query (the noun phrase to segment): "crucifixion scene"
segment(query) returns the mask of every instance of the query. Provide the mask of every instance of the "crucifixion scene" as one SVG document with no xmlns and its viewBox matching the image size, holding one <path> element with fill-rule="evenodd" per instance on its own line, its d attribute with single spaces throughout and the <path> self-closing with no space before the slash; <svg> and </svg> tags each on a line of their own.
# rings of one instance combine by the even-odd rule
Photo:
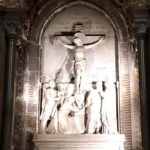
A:
<svg viewBox="0 0 150 150">
<path fill-rule="evenodd" d="M 88 19 L 88 15 L 83 16 L 77 15 L 73 22 L 65 26 L 63 20 L 59 15 L 50 25 L 43 38 L 43 53 L 41 81 L 41 95 L 40 118 L 39 116 L 40 124 L 40 128 L 39 126 L 40 133 L 49 134 L 117 134 L 117 110 L 116 103 L 117 105 L 116 92 L 117 94 L 116 85 L 115 58 L 115 39 L 113 39 L 116 35 L 110 35 L 108 30 L 113 30 L 109 25 L 105 26 L 108 28 L 104 28 L 104 23 L 97 22 L 97 18 L 93 18 L 97 25 L 97 29 L 92 31 L 89 30 L 92 24 L 85 24 L 85 22 L 80 22 L 80 18 Z M 112 107 L 108 104 L 111 100 Z M 108 57 L 107 53 L 112 53 Z M 76 10 L 72 10 L 74 14 Z M 55 27 L 55 21 L 57 24 Z"/>
<path fill-rule="evenodd" d="M 103 39 L 105 35 L 100 35 L 99 39 L 96 41 L 90 44 L 88 44 L 84 45 L 81 39 L 75 34 L 75 38 L 73 40 L 74 45 L 70 45 L 66 44 L 58 38 L 58 41 L 65 47 L 69 49 L 74 51 L 74 61 L 73 65 L 75 78 L 75 82 L 76 92 L 79 93 L 83 90 L 83 85 L 84 77 L 86 66 L 86 58 L 85 54 L 86 50 L 91 49 L 91 48 L 96 46 L 96 45 L 100 44 L 101 40 Z"/>
<path fill-rule="evenodd" d="M 150 84 L 150 11 L 150 0 L 47 0 L 0 0 L 0 67 L 1 71 L 0 76 L 0 150 L 150 150 L 150 118 L 150 102 L 149 98 Z"/>
</svg>

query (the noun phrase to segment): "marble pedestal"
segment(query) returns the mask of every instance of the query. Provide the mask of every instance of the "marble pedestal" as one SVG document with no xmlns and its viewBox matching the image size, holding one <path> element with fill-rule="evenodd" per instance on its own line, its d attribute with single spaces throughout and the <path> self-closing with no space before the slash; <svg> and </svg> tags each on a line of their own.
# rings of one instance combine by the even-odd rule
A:
<svg viewBox="0 0 150 150">
<path fill-rule="evenodd" d="M 124 148 L 123 144 L 125 140 L 124 135 L 116 134 L 108 135 L 110 134 L 92 134 L 70 135 L 59 134 L 54 135 L 48 134 L 43 135 L 39 133 L 34 141 L 35 145 L 35 150 L 124 150 Z"/>
</svg>

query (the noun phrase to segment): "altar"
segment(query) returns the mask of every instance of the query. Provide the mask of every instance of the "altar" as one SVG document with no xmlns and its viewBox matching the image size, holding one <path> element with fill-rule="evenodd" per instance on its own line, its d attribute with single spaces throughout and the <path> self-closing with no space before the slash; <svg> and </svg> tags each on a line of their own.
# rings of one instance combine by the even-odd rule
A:
<svg viewBox="0 0 150 150">
<path fill-rule="evenodd" d="M 83 134 L 79 135 L 62 135 L 58 134 L 60 135 L 37 135 L 36 140 L 34 140 L 36 148 L 38 148 L 38 150 L 124 150 L 124 146 L 123 144 L 125 140 L 125 139 L 124 135 L 114 134 L 114 135 L 103 134 L 87 135 Z"/>
</svg>

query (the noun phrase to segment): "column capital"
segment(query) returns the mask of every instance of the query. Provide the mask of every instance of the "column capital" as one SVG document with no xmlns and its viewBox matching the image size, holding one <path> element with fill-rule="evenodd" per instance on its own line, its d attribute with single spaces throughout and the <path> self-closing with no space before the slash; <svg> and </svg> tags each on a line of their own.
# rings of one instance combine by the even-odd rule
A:
<svg viewBox="0 0 150 150">
<path fill-rule="evenodd" d="M 21 19 L 20 20 L 23 10 L 21 9 L 7 9 L 6 13 L 5 11 L 4 22 L 4 28 L 6 29 L 7 33 L 8 34 L 12 35 L 16 35 L 17 32 L 16 32 L 19 27 L 19 26 Z"/>
<path fill-rule="evenodd" d="M 143 8 L 141 9 L 133 9 L 133 27 L 135 30 L 137 34 L 146 34 L 146 31 L 149 26 L 150 26 L 149 19 L 150 15 L 148 9 Z"/>
<path fill-rule="evenodd" d="M 8 35 L 16 35 L 17 34 L 16 30 L 17 31 L 18 24 L 14 22 L 8 21 L 6 22 L 5 23 L 5 28 L 7 32 Z"/>
</svg>

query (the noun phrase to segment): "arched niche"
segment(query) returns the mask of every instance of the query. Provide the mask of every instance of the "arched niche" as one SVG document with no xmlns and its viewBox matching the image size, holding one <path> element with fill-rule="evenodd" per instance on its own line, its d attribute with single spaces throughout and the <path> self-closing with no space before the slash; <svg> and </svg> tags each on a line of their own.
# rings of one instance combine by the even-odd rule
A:
<svg viewBox="0 0 150 150">
<path fill-rule="evenodd" d="M 109 20 L 107 15 L 102 11 L 97 10 L 88 6 L 76 5 L 66 9 L 63 9 L 52 17 L 47 24 L 43 34 L 41 38 L 42 57 L 41 66 L 41 79 L 43 75 L 49 76 L 52 79 L 54 79 L 58 87 L 62 86 L 61 87 L 60 91 L 64 90 L 63 91 L 66 96 L 69 88 L 72 76 L 76 79 L 76 75 L 73 61 L 74 60 L 75 51 L 62 46 L 56 38 L 56 36 L 68 44 L 72 44 L 74 39 L 77 34 L 82 34 L 78 36 L 84 44 L 92 43 L 98 39 L 105 34 L 105 39 L 101 43 L 85 52 L 86 67 L 83 80 L 84 88 L 85 93 L 90 91 L 93 82 L 97 82 L 97 84 L 101 84 L 101 88 L 105 88 L 106 84 L 108 84 L 108 90 L 105 102 L 107 106 L 106 114 L 110 125 L 114 126 L 112 130 L 117 131 L 117 115 L 118 107 L 116 107 L 117 103 L 116 89 L 117 75 L 118 74 L 116 70 L 118 70 L 116 65 L 117 59 L 117 53 L 118 55 L 116 44 L 117 42 L 115 29 Z M 80 32 L 74 31 L 76 27 L 80 28 Z M 57 118 L 60 126 L 62 118 Z M 74 95 L 78 92 L 76 92 L 74 88 Z M 59 131 L 57 132 L 63 133 L 63 131 Z M 84 118 L 85 113 L 82 117 Z"/>
<path fill-rule="evenodd" d="M 93 2 L 79 1 L 74 2 L 66 1 L 62 1 L 58 3 L 57 1 L 52 1 L 46 3 L 38 12 L 38 14 L 35 18 L 30 29 L 29 41 L 33 43 L 28 45 L 27 62 L 27 67 L 25 75 L 26 81 L 26 86 L 24 89 L 24 93 L 28 93 L 25 98 L 25 101 L 27 101 L 27 111 L 30 111 L 30 106 L 32 110 L 31 112 L 36 115 L 30 116 L 31 122 L 35 121 L 37 124 L 27 124 L 28 127 L 35 128 L 38 133 L 40 104 L 41 90 L 39 85 L 40 83 L 40 78 L 41 74 L 47 73 L 45 68 L 42 66 L 44 62 L 45 63 L 42 56 L 46 55 L 52 57 L 51 52 L 54 53 L 54 51 L 49 51 L 51 53 L 47 54 L 48 53 L 43 54 L 43 50 L 41 47 L 43 43 L 43 38 L 49 35 L 44 31 L 49 31 L 53 35 L 54 28 L 53 30 L 52 28 L 55 21 L 60 20 L 59 17 L 64 14 L 68 11 L 72 9 L 72 13 L 74 12 L 73 9 L 83 8 L 87 11 L 90 10 L 93 14 L 97 15 L 107 22 L 106 28 L 108 26 L 112 34 L 107 35 L 104 28 L 104 34 L 106 34 L 106 40 L 102 44 L 98 46 L 98 49 L 94 48 L 93 51 L 99 51 L 105 47 L 105 57 L 107 54 L 107 50 L 111 47 L 113 53 L 111 59 L 105 59 L 96 53 L 97 60 L 100 67 L 97 68 L 108 68 L 98 60 L 100 56 L 104 63 L 105 61 L 112 67 L 114 72 L 113 79 L 116 84 L 117 89 L 115 96 L 115 107 L 117 119 L 118 133 L 125 134 L 126 140 L 125 146 L 127 150 L 135 147 L 140 139 L 140 133 L 138 136 L 136 131 L 140 131 L 140 119 L 135 116 L 140 114 L 140 109 L 138 104 L 139 100 L 138 94 L 131 87 L 136 84 L 136 90 L 138 90 L 138 77 L 137 68 L 133 65 L 135 61 L 134 55 L 132 54 L 131 49 L 129 42 L 129 35 L 128 31 L 127 26 L 124 19 L 116 9 L 113 4 L 109 1 L 101 2 L 103 1 L 91 1 Z M 88 25 L 93 25 L 88 22 L 84 22 L 85 26 L 87 25 L 87 29 L 90 28 L 94 30 L 95 28 L 88 27 Z M 95 39 L 95 36 L 84 42 L 90 42 Z M 89 59 L 93 60 L 92 55 L 89 55 Z M 68 30 L 73 27 L 68 24 Z M 113 58 L 113 64 L 108 63 Z M 57 62 L 59 62 L 59 60 L 62 56 L 59 55 Z M 136 114 L 133 111 L 138 107 Z M 98 24 L 100 30 L 102 25 Z M 52 47 L 52 45 L 47 45 L 47 47 Z M 92 81 L 96 78 L 93 76 Z M 103 45 L 107 43 L 107 47 Z M 58 46 L 58 50 L 62 47 Z M 63 52 L 66 49 L 62 48 Z M 52 70 L 57 69 L 57 67 L 52 69 Z M 35 88 L 30 89 L 31 86 Z M 139 139 L 135 139 L 136 136 Z M 87 16 L 85 20 L 89 17 Z M 107 40 L 110 38 L 112 40 Z M 91 18 L 93 19 L 97 17 Z M 85 32 L 89 32 L 88 30 Z M 48 52 L 48 50 L 44 50 Z M 66 16 L 67 19 L 67 13 Z M 69 19 L 69 13 L 68 16 Z M 48 64 L 45 65 L 48 66 Z"/>
</svg>

